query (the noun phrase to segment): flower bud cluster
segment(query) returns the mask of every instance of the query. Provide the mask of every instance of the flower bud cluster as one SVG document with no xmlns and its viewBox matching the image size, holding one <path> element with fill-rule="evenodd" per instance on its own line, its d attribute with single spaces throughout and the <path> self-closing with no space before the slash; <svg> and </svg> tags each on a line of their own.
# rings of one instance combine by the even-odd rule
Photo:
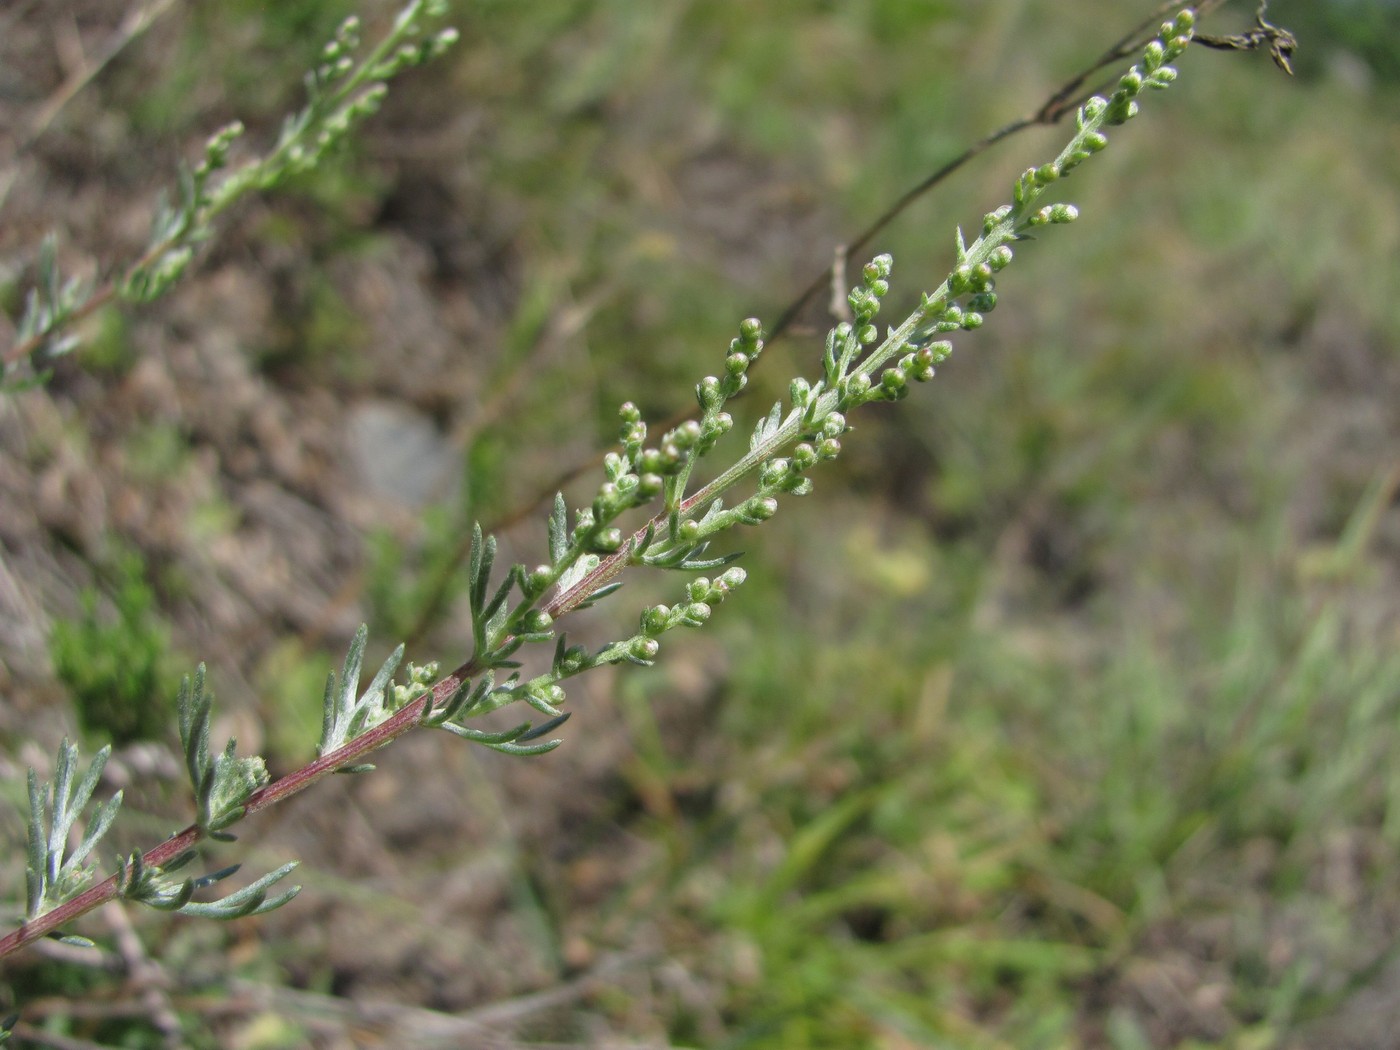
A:
<svg viewBox="0 0 1400 1050">
<path fill-rule="evenodd" d="M 640 614 L 640 633 L 627 643 L 627 658 L 651 662 L 659 652 L 658 636 L 679 626 L 700 627 L 710 619 L 714 606 L 723 602 L 733 589 L 745 583 L 746 571 L 738 567 L 730 567 L 714 580 L 700 576 L 686 585 L 686 599 L 674 606 L 662 604 L 649 607 Z"/>
<path fill-rule="evenodd" d="M 725 361 L 724 377 L 706 377 L 697 387 L 697 398 L 703 411 L 708 413 L 717 410 L 726 400 L 742 391 L 747 384 L 747 371 L 764 347 L 761 322 L 756 318 L 747 318 L 739 325 L 739 336 L 731 341 Z"/>
<path fill-rule="evenodd" d="M 889 278 L 893 263 L 892 256 L 882 253 L 862 268 L 862 285 L 852 290 L 847 299 L 854 318 L 854 329 L 857 340 L 863 346 L 870 346 L 878 340 L 880 332 L 872 322 L 880 310 L 882 298 L 889 292 Z"/>
<path fill-rule="evenodd" d="M 1066 170 L 1060 161 L 1052 161 L 1038 167 L 1027 169 L 1018 179 L 1013 190 L 1013 198 L 1016 205 L 1024 204 L 1053 182 L 1059 179 Z"/>
<path fill-rule="evenodd" d="M 227 166 L 229 152 L 233 142 L 244 134 L 244 125 L 239 121 L 233 121 L 217 131 L 206 143 L 204 157 L 193 173 L 198 185 L 213 172 Z"/>
<path fill-rule="evenodd" d="M 1050 224 L 1067 224 L 1074 221 L 1078 218 L 1078 210 L 1073 204 L 1057 203 L 1042 208 L 1027 219 L 1027 224 L 1032 227 Z"/>
<path fill-rule="evenodd" d="M 323 84 L 346 75 L 353 67 L 353 54 L 360 46 L 360 19 L 353 15 L 343 20 L 332 39 L 324 46 L 321 56 L 321 63 L 315 71 L 315 75 L 318 81 Z"/>
<path fill-rule="evenodd" d="M 390 690 L 391 706 L 395 711 L 423 693 L 437 680 L 440 667 L 438 661 L 431 661 L 422 666 L 409 662 L 407 670 L 407 681 L 403 683 L 393 683 Z"/>
<path fill-rule="evenodd" d="M 760 491 L 769 495 L 786 494 L 804 496 L 812 492 L 812 481 L 804 475 L 822 458 L 815 445 L 808 440 L 796 444 L 789 456 L 773 457 L 764 463 L 760 471 Z"/>
<path fill-rule="evenodd" d="M 410 39 L 393 50 L 390 55 L 371 70 L 370 75 L 375 79 L 389 79 L 409 67 L 420 65 L 442 54 L 460 38 L 456 29 L 449 27 L 415 41 Z M 395 23 L 395 36 L 401 38 L 419 37 L 423 32 L 422 22 L 439 20 L 447 14 L 447 0 L 424 0 L 420 3 L 412 4 L 399 15 Z"/>
<path fill-rule="evenodd" d="M 1123 124 L 1138 113 L 1137 97 L 1144 88 L 1161 89 L 1170 85 L 1176 78 L 1177 71 L 1167 63 L 1182 53 L 1189 44 L 1194 23 L 1194 13 L 1184 9 L 1172 21 L 1163 23 L 1160 29 L 1160 38 L 1150 41 L 1144 50 L 1142 68 L 1135 65 L 1121 78 L 1117 88 L 1108 101 L 1104 121 L 1108 125 Z"/>
<path fill-rule="evenodd" d="M 924 326 L 924 332 L 971 331 L 981 327 L 984 322 L 984 314 L 994 309 L 997 304 L 995 275 L 1009 264 L 1013 256 L 1010 248 L 1003 245 L 990 253 L 986 261 L 973 265 L 962 264 L 947 279 L 950 300 L 966 296 L 964 304 L 953 301 L 929 316 L 929 323 Z M 946 351 L 939 360 L 947 356 Z"/>
<path fill-rule="evenodd" d="M 840 437 L 849 429 L 845 416 L 841 411 L 830 411 L 823 414 L 817 411 L 819 407 L 816 401 L 810 399 L 802 405 L 794 398 L 795 407 L 805 407 L 802 435 L 804 439 L 793 452 L 793 462 L 799 465 L 799 470 L 805 472 L 812 464 L 808 463 L 809 456 L 806 450 L 810 449 L 817 462 L 831 461 L 838 457 L 841 451 Z"/>
<path fill-rule="evenodd" d="M 684 422 L 666 433 L 656 447 L 645 447 L 648 427 L 635 403 L 625 402 L 619 410 L 621 454 L 609 453 L 603 462 L 608 481 L 601 488 L 592 508 L 594 521 L 610 520 L 627 509 L 645 504 L 662 492 L 666 479 L 677 474 L 691 457 L 732 427 L 732 418 L 726 413 L 719 413 L 704 424 L 693 420 Z"/>
</svg>

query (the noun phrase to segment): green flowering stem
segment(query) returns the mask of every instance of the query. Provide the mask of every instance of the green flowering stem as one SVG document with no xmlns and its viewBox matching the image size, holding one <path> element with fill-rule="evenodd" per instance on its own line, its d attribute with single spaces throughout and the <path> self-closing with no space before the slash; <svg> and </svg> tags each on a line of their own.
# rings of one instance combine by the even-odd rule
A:
<svg viewBox="0 0 1400 1050">
<path fill-rule="evenodd" d="M 839 455 L 838 435 L 845 429 L 844 412 L 872 401 L 898 399 L 907 392 L 907 378 L 927 380 L 952 345 L 929 340 L 932 335 L 981 327 L 984 312 L 995 307 L 994 276 L 1012 260 L 1011 243 L 1032 238 L 1034 229 L 1074 221 L 1078 212 L 1071 204 L 1038 205 L 1046 189 L 1108 144 L 1102 129 L 1124 123 L 1138 112 L 1137 98 L 1145 88 L 1165 88 L 1177 74 L 1167 63 L 1186 50 L 1196 17 L 1188 8 L 1161 26 L 1161 38 L 1147 42 L 1140 65 L 1131 67 L 1108 99 L 1093 95 L 1078 109 L 1076 133 L 1053 162 L 1025 171 L 1013 187 L 1013 202 L 985 216 L 982 235 L 967 247 L 959 230 L 956 267 L 935 291 L 925 295 L 919 307 L 877 345 L 878 331 L 871 322 L 888 287 L 890 257 L 882 255 L 865 268 L 865 286 L 850 295 L 858 324 L 839 324 L 829 337 L 824 377 L 814 385 L 798 379 L 792 386 L 793 408 L 782 418 L 780 404 L 754 434 L 750 451 L 689 497 L 675 499 L 696 456 L 668 483 L 667 506 L 634 532 L 628 540 L 540 607 L 551 621 L 579 606 L 638 561 L 657 535 L 669 530 L 673 546 L 692 546 L 739 523 L 756 524 L 775 513 L 779 493 L 805 494 L 811 483 L 800 476 L 814 461 Z M 762 347 L 757 321 L 746 320 L 728 358 L 726 380 L 707 379 L 697 388 L 704 415 L 699 431 L 718 417 L 721 400 L 742 388 L 743 371 Z M 763 471 L 759 492 L 735 508 L 721 511 L 715 500 L 754 471 Z M 776 457 L 804 436 L 818 444 L 799 444 L 790 462 Z M 900 367 L 880 370 L 901 354 Z M 697 521 L 694 516 L 703 508 L 713 508 Z M 967 310 L 955 301 L 965 297 Z"/>
<path fill-rule="evenodd" d="M 359 19 L 347 18 L 321 53 L 318 64 L 307 76 L 308 103 L 300 112 L 286 119 L 274 149 L 216 178 L 226 168 L 232 144 L 245 132 L 241 122 L 230 123 L 207 140 L 202 160 L 194 168 L 180 170 L 177 203 L 160 202 L 147 249 L 132 263 L 97 289 L 77 278 L 60 279 L 50 238 L 40 256 L 40 285 L 31 291 L 13 344 L 0 357 L 4 370 L 42 351 L 50 357 L 69 351 L 78 341 L 64 331 L 116 298 L 144 303 L 162 295 L 187 269 L 198 245 L 212 236 L 212 222 L 247 193 L 274 189 L 289 177 L 312 169 L 357 124 L 378 110 L 387 92 L 387 82 L 403 70 L 437 57 L 458 39 L 455 29 L 429 32 L 424 26 L 446 15 L 446 0 L 411 0 L 398 14 L 390 31 L 357 63 L 351 56 L 359 43 Z"/>
</svg>

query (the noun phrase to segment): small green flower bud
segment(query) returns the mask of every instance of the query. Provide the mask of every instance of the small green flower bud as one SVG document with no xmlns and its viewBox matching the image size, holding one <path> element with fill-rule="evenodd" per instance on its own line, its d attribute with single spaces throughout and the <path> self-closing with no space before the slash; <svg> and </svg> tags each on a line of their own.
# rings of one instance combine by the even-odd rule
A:
<svg viewBox="0 0 1400 1050">
<path fill-rule="evenodd" d="M 990 291 L 985 291 L 969 297 L 968 305 L 971 310 L 984 313 L 989 312 L 995 308 L 997 301 L 997 293 Z"/>
<path fill-rule="evenodd" d="M 1013 208 L 1009 205 L 1004 205 L 984 216 L 983 233 L 990 233 L 992 229 L 1008 215 Z"/>
<path fill-rule="evenodd" d="M 993 272 L 991 267 L 986 263 L 981 263 L 973 268 L 971 276 L 972 288 L 975 290 L 981 290 L 988 287 L 992 280 Z"/>
<path fill-rule="evenodd" d="M 357 116 L 363 117 L 375 114 L 387 96 L 388 90 L 386 85 L 380 83 L 372 86 L 353 104 L 352 108 Z"/>
<path fill-rule="evenodd" d="M 842 382 L 846 398 L 859 398 L 867 392 L 872 384 L 869 377 L 862 373 L 855 373 Z"/>
<path fill-rule="evenodd" d="M 723 403 L 724 398 L 719 379 L 714 376 L 706 376 L 697 386 L 696 391 L 697 399 L 702 410 L 708 412 Z"/>
<path fill-rule="evenodd" d="M 545 591 L 552 583 L 553 577 L 550 567 L 546 565 L 539 565 L 528 575 L 525 581 L 525 591 L 531 597 L 537 597 Z"/>
<path fill-rule="evenodd" d="M 788 475 L 790 465 L 788 459 L 780 457 L 770 460 L 763 465 L 760 474 L 760 482 L 766 487 L 771 487 L 780 483 Z"/>
<path fill-rule="evenodd" d="M 1150 72 L 1154 71 L 1160 67 L 1165 60 L 1165 49 L 1160 39 L 1152 39 L 1144 48 L 1144 66 Z"/>
<path fill-rule="evenodd" d="M 823 420 L 821 429 L 822 435 L 828 438 L 834 438 L 839 436 L 847 430 L 847 423 L 845 417 L 842 413 L 833 411 Z"/>
<path fill-rule="evenodd" d="M 1180 34 L 1184 34 L 1190 31 L 1194 25 L 1196 16 L 1194 10 L 1187 8 L 1177 13 L 1172 24 L 1176 33 Z"/>
<path fill-rule="evenodd" d="M 551 616 L 542 610 L 535 609 L 527 613 L 522 620 L 521 627 L 526 633 L 538 633 L 548 630 L 553 622 Z"/>
<path fill-rule="evenodd" d="M 769 520 L 775 515 L 778 508 L 778 501 L 769 495 L 768 497 L 752 497 L 742 505 L 744 515 L 754 523 Z"/>
<path fill-rule="evenodd" d="M 1095 95 L 1088 99 L 1081 108 L 1080 113 L 1086 123 L 1097 119 L 1104 113 L 1108 106 L 1108 102 L 1100 96 Z"/>
<path fill-rule="evenodd" d="M 1163 66 L 1151 73 L 1146 86 L 1157 89 L 1164 89 L 1177 79 L 1177 70 L 1171 66 Z"/>
<path fill-rule="evenodd" d="M 1097 132 L 1092 132 L 1084 137 L 1082 144 L 1085 150 L 1091 153 L 1095 153 L 1100 151 L 1106 147 L 1108 143 L 1107 137 L 1101 133 Z"/>
<path fill-rule="evenodd" d="M 970 310 L 964 313 L 961 323 L 961 327 L 965 330 L 970 331 L 981 327 L 983 323 L 984 319 L 981 314 Z"/>
<path fill-rule="evenodd" d="M 583 667 L 587 658 L 587 652 L 584 647 L 575 645 L 568 648 L 563 655 L 560 662 L 560 669 L 566 674 L 573 674 Z"/>
<path fill-rule="evenodd" d="M 801 377 L 797 377 L 790 382 L 789 391 L 790 399 L 793 406 L 797 408 L 804 408 L 810 400 L 811 388 L 807 380 Z"/>
<path fill-rule="evenodd" d="M 694 446 L 701 436 L 701 426 L 696 420 L 688 420 L 675 428 L 670 435 L 671 441 L 680 449 L 687 449 Z"/>
<path fill-rule="evenodd" d="M 598 550 L 605 552 L 614 552 L 621 547 L 623 540 L 621 530 L 615 527 L 602 530 L 598 535 L 595 541 L 595 545 Z"/>
<path fill-rule="evenodd" d="M 717 435 L 721 435 L 728 432 L 733 426 L 733 416 L 726 412 L 721 412 L 714 417 L 713 424 Z"/>
<path fill-rule="evenodd" d="M 454 27 L 446 27 L 434 36 L 431 47 L 432 56 L 437 57 L 460 40 L 460 32 Z"/>
<path fill-rule="evenodd" d="M 863 324 L 878 313 L 880 306 L 879 299 L 873 295 L 865 288 L 855 288 L 848 294 L 847 301 L 858 324 Z"/>
<path fill-rule="evenodd" d="M 1062 171 L 1067 174 L 1090 157 L 1091 153 L 1081 148 L 1075 150 L 1066 157 L 1062 166 Z"/>
<path fill-rule="evenodd" d="M 1121 100 L 1115 95 L 1115 105 L 1106 118 L 1106 123 L 1117 125 L 1124 123 L 1136 116 L 1140 109 L 1137 102 L 1125 98 Z"/>
<path fill-rule="evenodd" d="M 1038 184 L 1043 186 L 1053 182 L 1059 178 L 1061 173 L 1057 166 L 1052 162 L 1043 165 L 1035 171 L 1035 179 Z"/>
<path fill-rule="evenodd" d="M 633 640 L 629 648 L 630 655 L 635 659 L 648 662 L 654 660 L 659 653 L 660 644 L 655 638 L 639 637 Z"/>
<path fill-rule="evenodd" d="M 648 501 L 659 495 L 664 486 L 664 480 L 660 474 L 649 472 L 639 476 L 637 487 L 635 495 L 640 501 Z"/>
<path fill-rule="evenodd" d="M 685 545 L 696 543 L 700 538 L 701 528 L 698 522 L 692 519 L 687 519 L 679 524 L 677 531 L 678 542 Z"/>
<path fill-rule="evenodd" d="M 742 351 L 735 351 L 726 356 L 725 369 L 731 375 L 740 375 L 746 371 L 750 363 L 750 357 Z"/>
<path fill-rule="evenodd" d="M 698 577 L 687 585 L 687 594 L 691 601 L 700 602 L 709 600 L 712 592 L 712 585 L 708 577 Z"/>
<path fill-rule="evenodd" d="M 879 336 L 878 330 L 875 325 L 868 324 L 863 326 L 858 333 L 858 338 L 862 345 L 869 346 L 876 342 Z"/>
<path fill-rule="evenodd" d="M 225 167 L 232 142 L 244 133 L 244 126 L 240 121 L 234 121 L 219 130 L 206 142 L 205 157 L 201 169 L 204 173 Z"/>
<path fill-rule="evenodd" d="M 962 309 L 957 303 L 950 303 L 943 312 L 942 320 L 950 324 L 955 328 L 960 328 L 962 319 Z"/>
<path fill-rule="evenodd" d="M 686 606 L 683 622 L 686 626 L 699 627 L 709 620 L 712 614 L 711 606 L 706 603 L 696 601 Z"/>
<path fill-rule="evenodd" d="M 882 253 L 874 258 L 863 267 L 863 275 L 865 282 L 869 284 L 877 280 L 887 279 L 892 271 L 893 259 L 891 255 Z"/>
<path fill-rule="evenodd" d="M 972 273 L 970 267 L 960 266 L 951 274 L 948 282 L 951 294 L 960 295 L 970 290 L 972 286 Z"/>
<path fill-rule="evenodd" d="M 640 625 L 643 635 L 654 636 L 665 632 L 670 626 L 670 608 L 663 603 L 643 610 L 640 619 Z"/>
<path fill-rule="evenodd" d="M 1013 260 L 1013 250 L 1008 245 L 1001 245 L 992 251 L 988 258 L 988 264 L 993 272 L 998 272 L 1003 269 Z"/>
<path fill-rule="evenodd" d="M 620 406 L 619 413 L 620 420 L 624 423 L 629 424 L 635 424 L 641 420 L 641 413 L 638 407 L 633 402 L 627 401 Z"/>
<path fill-rule="evenodd" d="M 617 452 L 608 452 L 604 459 L 604 469 L 608 478 L 614 481 L 626 471 L 627 463 Z"/>
<path fill-rule="evenodd" d="M 594 505 L 595 520 L 604 520 L 609 516 L 606 512 L 618 503 L 619 490 L 616 484 L 610 481 L 600 486 Z"/>
<path fill-rule="evenodd" d="M 715 586 L 721 598 L 726 595 L 728 591 L 743 584 L 748 576 L 745 569 L 735 566 L 725 570 L 715 582 Z"/>
<path fill-rule="evenodd" d="M 841 443 L 835 438 L 825 438 L 817 445 L 817 453 L 819 458 L 823 461 L 828 461 L 833 460 L 839 456 L 841 449 Z"/>
<path fill-rule="evenodd" d="M 813 490 L 814 486 L 812 480 L 797 474 L 792 474 L 783 482 L 781 489 L 786 493 L 796 496 L 806 496 Z"/>
<path fill-rule="evenodd" d="M 888 281 L 882 279 L 878 279 L 870 282 L 868 286 L 873 296 L 877 298 L 882 298 L 889 292 L 889 285 Z"/>
<path fill-rule="evenodd" d="M 1013 188 L 1013 200 L 1018 205 L 1025 203 L 1029 198 L 1035 185 L 1035 169 L 1027 169 L 1017 180 Z"/>
<path fill-rule="evenodd" d="M 752 345 L 758 342 L 762 334 L 762 324 L 759 319 L 751 317 L 741 322 L 739 328 L 740 336 L 746 344 Z"/>
<path fill-rule="evenodd" d="M 1051 223 L 1062 224 L 1069 223 L 1077 220 L 1079 212 L 1074 205 L 1066 203 L 1057 203 L 1049 208 L 1049 219 Z"/>
<path fill-rule="evenodd" d="M 881 386 L 886 396 L 892 399 L 904 396 L 907 392 L 907 380 L 902 371 L 896 368 L 890 368 L 884 370 L 881 376 Z"/>
<path fill-rule="evenodd" d="M 791 458 L 792 469 L 798 472 L 804 472 L 812 467 L 817 462 L 817 453 L 813 445 L 808 442 L 803 442 L 794 447 Z"/>
<path fill-rule="evenodd" d="M 919 352 L 921 356 L 926 353 L 930 355 L 930 364 L 940 364 L 950 356 L 953 350 L 952 342 L 945 341 L 938 341 L 928 345 Z"/>
<path fill-rule="evenodd" d="M 1118 92 L 1129 98 L 1139 93 L 1143 85 L 1143 77 L 1135 66 L 1120 78 Z"/>
</svg>

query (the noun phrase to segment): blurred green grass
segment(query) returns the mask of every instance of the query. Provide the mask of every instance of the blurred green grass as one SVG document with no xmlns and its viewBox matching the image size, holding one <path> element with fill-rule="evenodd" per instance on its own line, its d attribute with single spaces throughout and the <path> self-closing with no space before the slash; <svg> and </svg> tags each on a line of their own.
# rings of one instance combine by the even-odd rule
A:
<svg viewBox="0 0 1400 1050">
<path fill-rule="evenodd" d="M 647 1000 L 648 1021 L 676 1044 L 738 1048 L 1301 1046 L 1310 1020 L 1336 1013 L 1393 949 L 1400 822 L 1400 604 L 1396 501 L 1400 326 L 1392 263 L 1400 250 L 1400 152 L 1394 132 L 1394 33 L 1358 44 L 1346 5 L 1277 5 L 1275 20 L 1300 30 L 1299 80 L 1287 83 L 1262 57 L 1189 52 L 1181 81 L 1064 189 L 1084 218 L 1019 252 L 986 329 L 964 339 L 933 385 L 858 428 L 838 469 L 745 542 L 751 581 L 713 625 L 728 655 L 712 716 L 697 736 L 667 726 L 666 698 L 696 659 L 672 642 L 660 668 L 621 685 L 631 750 L 614 821 L 660 849 L 643 886 L 619 885 L 583 936 L 619 948 L 642 928 L 662 930 L 665 954 L 702 992 Z M 286 241 L 372 250 L 333 225 L 376 213 L 383 234 L 406 173 L 481 193 L 467 230 L 496 245 L 491 339 L 475 352 L 512 402 L 474 436 L 462 493 L 425 515 L 418 535 L 375 534 L 367 602 L 384 632 L 407 630 L 457 530 L 515 509 L 556 466 L 611 438 L 617 402 L 631 398 L 658 416 L 685 405 L 745 314 L 772 317 L 848 234 L 957 148 L 1032 106 L 1137 16 L 1117 3 L 857 3 L 482 2 L 461 8 L 462 47 L 392 111 L 412 131 L 469 120 L 454 173 L 366 141 L 314 201 L 332 220 L 287 211 Z M 295 77 L 298 41 L 319 38 L 343 8 L 323 2 L 201 8 L 171 78 L 131 120 L 154 135 L 194 125 L 210 105 L 277 111 Z M 895 253 L 895 299 L 910 303 L 950 265 L 953 232 L 1002 200 L 1015 173 L 1058 147 L 1059 129 L 1016 137 L 918 205 L 875 248 Z M 345 364 L 357 317 L 329 281 L 310 275 L 266 365 L 279 379 L 362 391 L 375 372 Z M 790 368 L 816 360 L 816 340 L 774 345 L 748 409 L 781 395 Z M 595 304 L 562 359 L 540 363 L 531 351 L 559 305 Z M 638 1007 L 621 988 L 594 1007 L 625 1030 Z M 605 731 L 583 706 L 570 724 L 572 748 Z M 279 649 L 269 679 L 304 681 Z"/>
</svg>

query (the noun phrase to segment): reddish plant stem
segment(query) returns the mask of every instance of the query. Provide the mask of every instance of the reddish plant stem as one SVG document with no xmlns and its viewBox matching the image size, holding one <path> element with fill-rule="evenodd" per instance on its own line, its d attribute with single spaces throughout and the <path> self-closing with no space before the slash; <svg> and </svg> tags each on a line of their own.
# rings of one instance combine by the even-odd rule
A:
<svg viewBox="0 0 1400 1050">
<path fill-rule="evenodd" d="M 650 530 L 662 530 L 666 525 L 671 511 L 663 509 L 634 532 L 632 536 L 613 553 L 601 559 L 598 565 L 567 589 L 558 592 L 540 609 L 556 620 L 579 606 L 596 590 L 612 581 L 626 569 L 632 554 Z M 682 500 L 677 508 L 683 513 L 714 494 L 705 488 Z"/>
<path fill-rule="evenodd" d="M 436 683 L 431 689 L 407 704 L 383 722 L 340 748 L 321 757 L 253 793 L 245 804 L 245 815 L 252 815 L 304 790 L 317 781 L 341 768 L 357 764 L 369 754 L 419 726 L 430 697 L 435 708 L 444 703 L 480 670 L 477 660 L 473 658 Z M 113 876 L 33 920 L 21 923 L 19 928 L 0 939 L 0 958 L 7 956 L 44 937 L 56 935 L 80 916 L 118 897 L 117 875 Z M 191 825 L 142 855 L 143 861 L 148 868 L 165 866 L 205 838 L 205 832 L 196 825 Z"/>
<path fill-rule="evenodd" d="M 484 668 L 480 659 L 473 657 L 378 725 L 348 743 L 252 793 L 244 804 L 245 818 L 266 809 L 310 787 L 313 783 L 347 766 L 357 765 L 367 756 L 420 725 L 430 697 L 434 708 L 440 707 Z M 118 897 L 118 878 L 116 874 L 31 921 L 22 921 L 19 928 L 0 939 L 1 959 L 44 937 L 56 936 L 76 919 Z M 628 544 L 571 588 L 558 594 L 545 608 L 556 617 L 579 605 L 591 592 L 624 570 L 628 552 L 632 544 Z M 199 825 L 191 825 L 141 855 L 147 868 L 162 868 L 207 837 Z M 632 538 L 638 541 L 645 532 L 645 526 Z M 505 635 L 497 646 L 507 644 L 512 638 Z M 664 515 L 658 515 L 656 522 L 664 521 Z"/>
</svg>

